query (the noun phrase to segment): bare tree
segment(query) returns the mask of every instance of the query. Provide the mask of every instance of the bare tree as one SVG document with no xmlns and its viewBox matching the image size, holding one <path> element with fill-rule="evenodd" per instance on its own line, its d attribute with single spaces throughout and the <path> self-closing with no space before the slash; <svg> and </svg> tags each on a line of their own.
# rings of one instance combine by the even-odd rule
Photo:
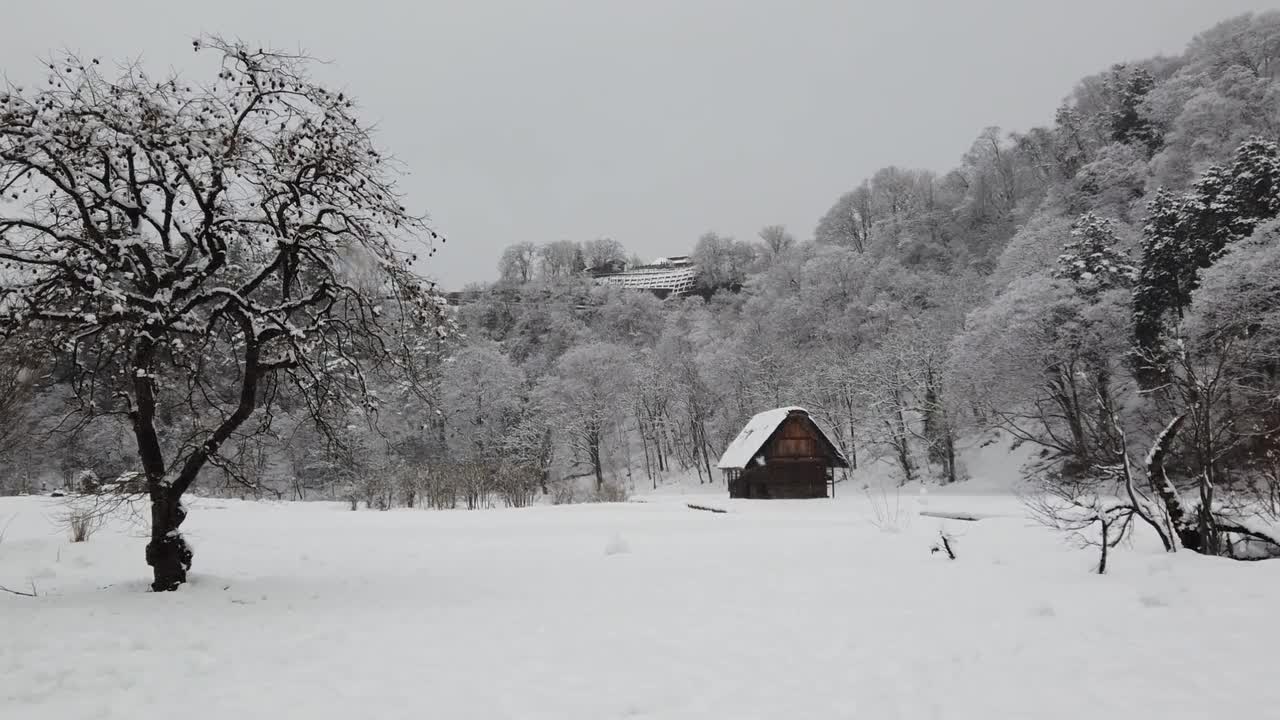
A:
<svg viewBox="0 0 1280 720">
<path fill-rule="evenodd" d="M 814 233 L 815 238 L 818 242 L 849 247 L 860 253 L 866 250 L 876 218 L 870 184 L 865 181 L 856 189 L 842 195 L 821 219 Z"/>
<path fill-rule="evenodd" d="M 538 252 L 537 246 L 529 242 L 523 242 L 511 245 L 504 249 L 500 259 L 498 268 L 500 277 L 502 281 L 515 284 L 524 284 L 532 280 L 534 267 Z"/>
<path fill-rule="evenodd" d="M 759 234 L 768 256 L 773 257 L 786 251 L 795 245 L 795 238 L 786 229 L 783 225 L 768 225 L 761 229 Z"/>
<path fill-rule="evenodd" d="M 586 269 L 583 253 L 579 244 L 568 240 L 560 240 L 543 245 L 538 250 L 541 273 L 543 279 L 550 280 L 562 279 Z"/>
<path fill-rule="evenodd" d="M 912 361 L 912 350 L 903 333 L 896 333 L 885 338 L 879 347 L 865 354 L 855 370 L 862 403 L 872 414 L 872 421 L 867 425 L 871 441 L 889 448 L 902 475 L 901 482 L 905 484 L 917 480 L 919 471 L 913 450 L 911 421 L 910 416 L 915 407 L 914 391 L 918 386 L 916 375 L 918 369 Z"/>
<path fill-rule="evenodd" d="M 629 396 L 633 379 L 632 362 L 627 351 L 619 346 L 603 343 L 593 343 L 571 349 L 557 361 L 554 375 L 548 379 L 549 408 L 561 419 L 559 430 L 577 462 L 586 466 L 586 471 L 594 476 L 597 492 L 604 487 L 604 454 L 606 441 L 625 415 L 623 403 Z"/>
<path fill-rule="evenodd" d="M 708 232 L 700 236 L 691 255 L 701 270 L 700 281 L 706 289 L 732 288 L 740 286 L 746 276 L 748 266 L 754 258 L 754 250 L 751 245 L 713 232 Z"/>
<path fill-rule="evenodd" d="M 1156 435 L 1144 460 L 1146 479 L 1145 487 L 1138 480 L 1127 449 L 1128 438 L 1114 409 L 1105 397 L 1097 396 L 1104 417 L 1115 426 L 1114 463 L 1098 463 L 1086 474 L 1045 476 L 1039 493 L 1028 498 L 1028 504 L 1034 516 L 1047 525 L 1072 534 L 1084 544 L 1097 546 L 1100 550 L 1098 573 L 1106 573 L 1109 550 L 1123 540 L 1137 520 L 1152 528 L 1168 553 L 1183 548 L 1203 554 L 1242 556 L 1235 553 L 1235 545 L 1255 546 L 1255 551 L 1243 557 L 1274 556 L 1280 553 L 1280 539 L 1264 528 L 1253 527 L 1230 512 L 1213 506 L 1212 487 L 1203 472 L 1198 483 L 1199 503 L 1189 509 L 1169 476 L 1165 465 L 1178 434 L 1188 423 L 1188 414 L 1177 415 Z M 1096 525 L 1101 531 L 1097 540 L 1087 532 Z"/>
<path fill-rule="evenodd" d="M 606 237 L 601 237 L 582 244 L 583 261 L 588 269 L 598 268 L 606 266 L 613 262 L 625 262 L 627 256 L 624 246 L 617 240 Z"/>
<path fill-rule="evenodd" d="M 194 44 L 221 59 L 218 78 L 205 87 L 174 76 L 158 80 L 131 66 L 115 81 L 100 74 L 98 63 L 68 56 L 50 63 L 49 88 L 36 93 L 12 87 L 0 96 L 0 188 L 11 199 L 0 218 L 0 333 L 29 357 L 70 356 L 77 396 L 89 415 L 123 414 L 130 422 L 150 502 L 151 535 L 146 554 L 157 591 L 175 589 L 185 581 L 193 556 L 179 529 L 187 514 L 181 498 L 209 465 L 219 465 L 225 445 L 246 422 L 269 427 L 276 394 L 291 386 L 317 421 L 333 406 L 371 408 L 370 374 L 404 369 L 420 357 L 414 344 L 445 330 L 441 303 L 410 270 L 414 256 L 401 249 L 406 239 L 432 240 L 436 235 L 399 202 L 390 161 L 375 146 L 345 93 L 329 91 L 306 77 L 307 58 L 253 50 L 240 43 L 210 37 Z M 182 424 L 163 422 L 170 415 L 186 418 Z"/>
</svg>

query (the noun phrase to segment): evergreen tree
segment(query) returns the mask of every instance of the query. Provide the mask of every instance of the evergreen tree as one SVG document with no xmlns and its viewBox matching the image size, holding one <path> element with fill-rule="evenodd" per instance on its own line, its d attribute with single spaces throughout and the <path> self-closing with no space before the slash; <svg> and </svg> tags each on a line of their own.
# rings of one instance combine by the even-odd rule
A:
<svg viewBox="0 0 1280 720">
<path fill-rule="evenodd" d="M 1259 224 L 1280 214 L 1280 149 L 1271 141 L 1253 139 L 1238 147 L 1230 166 L 1213 166 L 1203 173 L 1190 192 L 1179 199 L 1163 189 L 1158 191 L 1150 204 L 1142 245 L 1143 256 L 1133 299 L 1135 339 L 1140 356 L 1159 364 L 1162 328 L 1168 313 L 1176 313 L 1180 317 L 1198 283 L 1198 273 L 1213 264 L 1233 242 L 1251 234 Z"/>
<path fill-rule="evenodd" d="M 1253 137 L 1239 147 L 1235 153 L 1230 173 L 1238 216 L 1242 223 L 1247 223 L 1249 227 L 1236 227 L 1237 238 L 1252 233 L 1257 225 L 1280 214 L 1280 150 L 1275 142 Z"/>
<path fill-rule="evenodd" d="M 1086 212 L 1073 225 L 1071 231 L 1072 240 L 1068 242 L 1058 260 L 1059 267 L 1054 271 L 1054 277 L 1069 280 L 1082 296 L 1093 297 L 1105 291 L 1119 287 L 1131 287 L 1137 276 L 1137 270 L 1123 253 L 1116 250 L 1117 240 L 1114 221 Z"/>
<path fill-rule="evenodd" d="M 1181 269 L 1188 264 L 1182 229 L 1183 219 L 1178 198 L 1164 189 L 1159 189 L 1148 206 L 1148 220 L 1143 230 L 1142 259 L 1134 289 L 1133 308 L 1135 343 L 1140 356 L 1152 359 L 1159 355 L 1164 315 L 1168 308 L 1179 306 L 1180 300 L 1188 296 L 1190 292 L 1182 287 Z M 1139 364 L 1144 367 L 1148 364 L 1140 360 Z"/>
<path fill-rule="evenodd" d="M 1156 127 L 1141 111 L 1143 101 L 1155 85 L 1154 79 L 1145 68 L 1115 65 L 1104 86 L 1112 95 L 1111 107 L 1105 112 L 1103 118 L 1109 127 L 1111 139 L 1116 142 L 1143 146 L 1150 152 L 1154 152 L 1161 144 L 1160 134 Z"/>
</svg>

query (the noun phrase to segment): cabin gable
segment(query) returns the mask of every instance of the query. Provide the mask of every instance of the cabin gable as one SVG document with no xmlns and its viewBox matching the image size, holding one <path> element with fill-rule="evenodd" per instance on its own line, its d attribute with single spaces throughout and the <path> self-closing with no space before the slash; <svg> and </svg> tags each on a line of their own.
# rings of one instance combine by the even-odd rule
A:
<svg viewBox="0 0 1280 720">
<path fill-rule="evenodd" d="M 776 459 L 810 459 L 820 457 L 818 435 L 815 428 L 801 417 L 792 415 L 785 420 L 766 444 L 765 453 L 766 462 Z"/>
</svg>

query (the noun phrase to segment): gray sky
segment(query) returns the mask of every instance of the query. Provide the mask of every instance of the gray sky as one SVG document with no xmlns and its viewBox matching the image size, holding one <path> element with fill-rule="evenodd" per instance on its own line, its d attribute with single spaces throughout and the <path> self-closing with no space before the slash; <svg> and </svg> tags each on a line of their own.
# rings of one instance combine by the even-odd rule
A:
<svg viewBox="0 0 1280 720">
<path fill-rule="evenodd" d="M 424 269 L 448 288 L 491 278 L 500 249 L 513 242 L 614 237 L 645 257 L 688 252 L 701 232 L 712 230 L 752 239 L 761 225 L 782 222 L 804 239 L 836 197 L 885 164 L 944 170 L 955 165 L 983 126 L 1022 129 L 1047 122 L 1074 82 L 1115 62 L 1180 51 L 1194 34 L 1231 15 L 1280 5 L 1278 0 L 499 0 L 215 0 L 48 0 L 7 4 L 0 32 L 0 67 L 16 82 L 41 79 L 40 56 L 57 47 L 113 59 L 141 56 L 157 71 L 190 63 L 190 36 L 217 31 L 281 49 L 301 49 L 334 62 L 319 73 L 329 82 L 350 89 L 379 128 L 379 141 L 412 171 L 402 184 L 412 208 L 425 210 L 450 240 Z"/>
</svg>

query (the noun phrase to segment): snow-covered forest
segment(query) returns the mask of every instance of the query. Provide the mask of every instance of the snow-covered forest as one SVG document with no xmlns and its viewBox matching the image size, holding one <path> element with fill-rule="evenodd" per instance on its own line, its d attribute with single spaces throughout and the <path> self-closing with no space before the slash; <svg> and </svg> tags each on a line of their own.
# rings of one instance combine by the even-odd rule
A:
<svg viewBox="0 0 1280 720">
<path fill-rule="evenodd" d="M 1182 55 L 1121 63 L 1079 81 L 1046 126 L 1011 132 L 993 126 L 983 131 L 949 171 L 886 167 L 850 187 L 811 228 L 764 227 L 756 238 L 728 238 L 711 231 L 688 244 L 701 273 L 701 294 L 663 301 L 591 282 L 573 271 L 628 258 L 624 248 L 607 240 L 508 247 L 498 267 L 499 279 L 460 307 L 465 346 L 445 367 L 442 443 L 456 457 L 524 457 L 558 477 L 593 474 L 602 486 L 660 483 L 671 472 L 692 472 L 715 482 L 714 460 L 749 416 L 759 409 L 797 403 L 812 410 L 856 463 L 888 463 L 899 482 L 956 483 L 967 478 L 956 448 L 995 428 L 1042 449 L 1026 475 L 1077 497 L 1114 484 L 1122 456 L 1140 459 L 1173 417 L 1187 418 L 1165 461 L 1175 484 L 1233 496 L 1243 493 L 1275 513 L 1277 357 L 1275 218 L 1280 212 L 1280 153 L 1277 149 L 1280 15 L 1267 13 L 1228 20 L 1196 37 Z"/>
<path fill-rule="evenodd" d="M 1040 449 L 1027 477 L 1080 494 L 1113 482 L 1120 456 L 1139 457 L 1174 417 L 1187 417 L 1166 461 L 1175 484 L 1248 497 L 1274 513 L 1280 465 L 1274 456 L 1277 337 L 1275 219 L 1280 210 L 1276 61 L 1280 51 L 1280 14 L 1264 13 L 1230 19 L 1195 38 L 1181 55 L 1121 63 L 1079 81 L 1044 128 L 983 130 L 950 171 L 887 167 L 855 182 L 811 228 L 764 227 L 754 239 L 708 233 L 687 243 L 699 271 L 698 292 L 672 299 L 594 282 L 589 269 L 646 262 L 609 238 L 516 244 L 503 251 L 492 284 L 468 288 L 446 313 L 439 293 L 429 303 L 444 314 L 418 339 L 396 336 L 413 361 L 412 373 L 376 373 L 337 382 L 343 392 L 315 393 L 315 382 L 271 383 L 250 422 L 228 428 L 198 485 L 202 493 L 257 498 L 340 499 L 376 506 L 482 507 L 617 497 L 675 479 L 720 482 L 714 461 L 748 416 L 763 408 L 803 404 L 825 425 L 854 465 L 888 467 L 900 483 L 956 483 L 968 476 L 956 449 L 996 429 Z M 0 491 L 10 494 L 99 484 L 142 469 L 127 407 L 112 404 L 106 366 L 87 372 L 73 345 L 93 335 L 116 304 L 85 312 L 53 343 L 7 343 Z M 109 82 L 71 57 L 49 93 L 4 96 L 8 123 L 29 111 L 87 134 L 84 122 L 71 120 L 78 88 Z M 216 417 L 233 416 L 234 395 L 205 394 L 208 406 L 188 401 L 156 409 L 165 451 L 180 451 Z M 18 155 L 33 141 L 10 132 L 5 151 L 7 193 L 21 203 L 30 169 Z M 232 385 L 241 364 L 199 368 L 197 388 Z M 370 195 L 368 210 L 389 226 L 413 218 Z M 43 289 L 18 284 L 5 292 L 11 303 L 39 302 Z M 10 241 L 8 268 L 47 263 Z M 123 221 L 133 207 L 112 189 L 109 174 L 101 191 Z M 231 96 L 256 71 L 242 66 L 224 71 Z M 141 103 L 114 107 L 121 124 L 148 109 Z M 283 85 L 296 71 L 288 65 L 261 69 Z M 180 102 L 193 90 L 173 84 L 162 101 Z M 16 218 L 4 228 L 8 238 L 32 231 Z M 322 113 L 341 106 L 316 88 Z M 103 172 L 130 173 L 130 161 Z"/>
</svg>

